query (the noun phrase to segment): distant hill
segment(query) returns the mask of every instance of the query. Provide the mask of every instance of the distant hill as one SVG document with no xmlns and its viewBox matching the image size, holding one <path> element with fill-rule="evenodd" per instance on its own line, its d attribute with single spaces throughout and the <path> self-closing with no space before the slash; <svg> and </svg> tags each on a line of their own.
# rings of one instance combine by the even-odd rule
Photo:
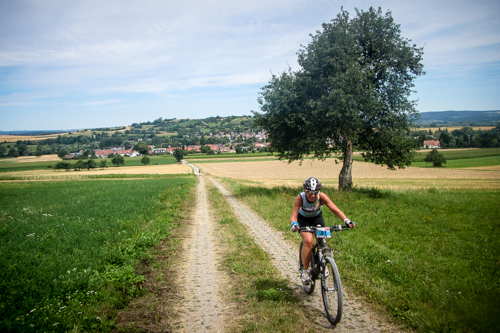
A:
<svg viewBox="0 0 500 333">
<path fill-rule="evenodd" d="M 29 136 L 46 135 L 64 133 L 75 131 L 78 131 L 75 129 L 71 129 L 73 130 L 35 130 L 31 131 L 27 130 L 7 131 L 0 131 L 0 135 L 10 135 Z"/>
<path fill-rule="evenodd" d="M 421 118 L 415 123 L 421 125 L 429 125 L 432 123 L 439 125 L 461 125 L 465 126 L 478 125 L 496 125 L 500 120 L 500 110 L 494 110 L 490 111 L 442 111 L 420 112 Z"/>
</svg>

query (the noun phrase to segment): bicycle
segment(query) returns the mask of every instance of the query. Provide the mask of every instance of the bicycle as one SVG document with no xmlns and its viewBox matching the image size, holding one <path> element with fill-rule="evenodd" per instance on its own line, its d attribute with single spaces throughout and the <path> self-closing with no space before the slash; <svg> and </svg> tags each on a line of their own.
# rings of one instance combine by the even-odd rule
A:
<svg viewBox="0 0 500 333">
<path fill-rule="evenodd" d="M 343 298 L 341 281 L 339 272 L 335 262 L 332 248 L 327 247 L 327 239 L 331 237 L 331 230 L 337 232 L 351 229 L 347 226 L 339 225 L 333 225 L 330 227 L 322 227 L 318 225 L 318 227 L 302 227 L 298 230 L 316 233 L 316 242 L 313 247 L 310 264 L 311 280 L 309 283 L 303 282 L 303 286 L 304 290 L 307 294 L 311 294 L 315 288 L 316 280 L 320 279 L 323 302 L 327 318 L 332 325 L 336 325 L 341 319 L 343 306 Z M 299 251 L 299 272 L 303 269 L 301 254 L 303 245 L 303 241 L 301 241 Z"/>
</svg>

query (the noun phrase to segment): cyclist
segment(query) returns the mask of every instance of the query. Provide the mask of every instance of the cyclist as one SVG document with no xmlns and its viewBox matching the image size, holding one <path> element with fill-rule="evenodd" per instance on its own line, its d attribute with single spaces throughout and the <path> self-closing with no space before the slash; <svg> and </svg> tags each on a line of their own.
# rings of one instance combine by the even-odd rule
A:
<svg viewBox="0 0 500 333">
<path fill-rule="evenodd" d="M 345 214 L 337 207 L 327 195 L 321 192 L 321 183 L 317 178 L 311 177 L 305 180 L 303 184 L 304 191 L 299 194 L 294 201 L 294 205 L 290 220 L 291 224 L 291 232 L 299 231 L 299 227 L 316 226 L 320 225 L 325 228 L 325 223 L 323 218 L 321 209 L 323 204 L 329 208 L 335 216 L 344 221 L 345 225 L 354 228 L 355 224 L 347 218 Z M 304 230 L 299 232 L 303 241 L 303 245 L 301 253 L 303 268 L 301 272 L 301 276 L 304 283 L 311 283 L 311 277 L 309 269 L 313 245 L 313 234 Z"/>
</svg>

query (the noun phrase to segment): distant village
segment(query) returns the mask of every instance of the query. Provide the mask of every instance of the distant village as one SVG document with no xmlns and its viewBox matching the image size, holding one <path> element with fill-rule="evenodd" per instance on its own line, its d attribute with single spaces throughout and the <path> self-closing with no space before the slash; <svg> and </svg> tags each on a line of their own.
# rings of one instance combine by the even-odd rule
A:
<svg viewBox="0 0 500 333">
<path fill-rule="evenodd" d="M 216 154 L 261 151 L 265 151 L 270 148 L 270 143 L 266 142 L 267 137 L 264 132 L 254 133 L 231 133 L 227 134 L 222 132 L 215 134 L 209 133 L 208 136 L 223 139 L 228 143 L 220 144 L 191 145 L 172 147 L 164 142 L 159 148 L 154 145 L 148 145 L 148 155 L 163 155 L 168 154 L 172 155 L 175 149 L 185 150 L 188 154 L 203 153 Z M 132 149 L 127 149 L 124 147 L 114 147 L 107 149 L 93 149 L 95 156 L 99 158 L 106 158 L 118 155 L 126 157 L 134 157 L 143 155 L 139 151 Z M 74 159 L 75 157 L 84 153 L 83 149 L 82 151 L 65 155 L 64 159 Z M 136 141 L 140 144 L 144 140 L 140 138 Z M 249 140 L 253 142 L 250 144 L 245 144 Z M 186 134 L 185 137 L 189 138 L 190 135 Z"/>
</svg>

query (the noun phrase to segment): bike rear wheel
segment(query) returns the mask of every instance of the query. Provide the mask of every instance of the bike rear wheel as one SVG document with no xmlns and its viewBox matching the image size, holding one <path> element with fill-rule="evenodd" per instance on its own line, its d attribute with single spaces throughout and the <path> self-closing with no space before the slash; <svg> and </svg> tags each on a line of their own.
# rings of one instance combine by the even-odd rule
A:
<svg viewBox="0 0 500 333">
<path fill-rule="evenodd" d="M 307 284 L 303 282 L 302 283 L 304 291 L 308 294 L 310 294 L 314 291 L 315 287 L 315 282 L 313 278 L 312 281 L 308 284 Z M 301 255 L 303 244 L 303 243 L 301 240 L 299 251 L 299 266 L 300 272 L 303 268 L 302 259 Z M 310 267 L 313 267 L 313 264 L 314 256 L 312 256 L 310 264 Z M 302 278 L 301 276 L 301 280 L 302 282 Z"/>
<path fill-rule="evenodd" d="M 327 318 L 332 325 L 336 325 L 341 320 L 343 307 L 343 298 L 341 282 L 339 272 L 335 262 L 333 258 L 326 257 L 324 263 L 323 270 L 323 274 L 321 274 L 321 278 L 322 296 Z M 326 278 L 324 272 L 328 271 L 328 275 Z"/>
</svg>

